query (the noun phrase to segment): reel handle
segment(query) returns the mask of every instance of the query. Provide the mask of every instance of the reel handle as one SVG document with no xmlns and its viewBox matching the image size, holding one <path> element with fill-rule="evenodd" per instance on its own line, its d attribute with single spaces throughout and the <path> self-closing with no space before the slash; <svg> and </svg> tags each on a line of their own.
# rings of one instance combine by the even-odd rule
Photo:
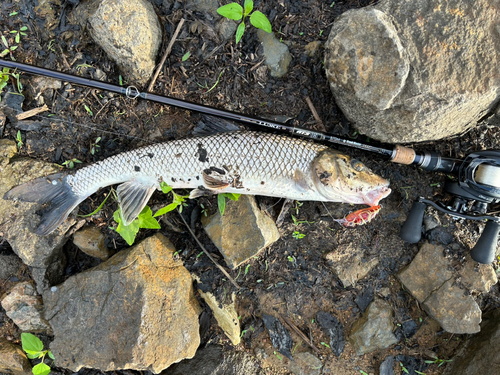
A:
<svg viewBox="0 0 500 375">
<path fill-rule="evenodd" d="M 487 222 L 483 232 L 473 249 L 471 251 L 471 255 L 472 259 L 480 263 L 487 264 L 491 264 L 495 258 L 497 246 L 498 235 L 500 231 L 500 223 L 496 222 L 492 220 L 487 221 Z"/>
<path fill-rule="evenodd" d="M 411 243 L 416 243 L 420 241 L 422 233 L 422 226 L 424 214 L 426 208 L 426 204 L 419 201 L 415 201 L 408 215 L 406 220 L 401 229 L 400 233 L 400 237 L 405 241 Z"/>
</svg>

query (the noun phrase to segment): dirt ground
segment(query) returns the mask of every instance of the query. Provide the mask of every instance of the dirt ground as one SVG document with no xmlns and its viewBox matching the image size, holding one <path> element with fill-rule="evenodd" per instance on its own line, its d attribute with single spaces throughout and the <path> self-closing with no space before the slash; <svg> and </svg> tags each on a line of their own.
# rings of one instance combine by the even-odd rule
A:
<svg viewBox="0 0 500 375">
<path fill-rule="evenodd" d="M 466 336 L 446 333 L 430 319 L 411 296 L 402 288 L 395 275 L 412 260 L 418 250 L 417 245 L 405 244 L 399 237 L 399 232 L 414 199 L 420 196 L 435 200 L 443 199 L 442 189 L 446 176 L 422 171 L 414 167 L 396 165 L 361 151 L 339 147 L 341 151 L 359 159 L 377 173 L 391 180 L 392 194 L 382 202 L 382 211 L 372 223 L 352 230 L 344 229 L 330 218 L 344 216 L 354 208 L 348 204 L 294 203 L 280 228 L 281 239 L 246 265 L 229 272 L 243 287 L 238 296 L 238 309 L 244 334 L 242 344 L 234 349 L 212 317 L 210 328 L 203 334 L 202 343 L 220 343 L 227 349 L 254 352 L 257 346 L 272 353 L 264 363 L 270 373 L 286 373 L 280 359 L 273 355 L 269 339 L 260 318 L 263 313 L 287 316 L 310 338 L 320 350 L 326 374 L 377 374 L 381 362 L 389 355 L 401 355 L 429 361 L 428 351 L 434 351 L 440 359 L 451 359 Z M 155 7 L 166 32 L 162 48 L 164 50 L 180 19 L 185 16 L 187 33 L 177 40 L 153 91 L 160 94 L 261 117 L 280 115 L 293 118 L 296 124 L 310 129 L 317 125 L 304 98 L 310 97 L 329 133 L 366 141 L 355 131 L 336 105 L 324 74 L 322 49 L 313 58 L 305 55 L 304 46 L 313 41 L 325 42 L 335 17 L 350 9 L 369 5 L 371 1 L 272 0 L 255 2 L 255 8 L 269 16 L 277 36 L 288 45 L 293 58 L 287 75 L 281 79 L 272 78 L 263 68 L 261 48 L 254 31 L 249 28 L 238 45 L 232 40 L 222 44 L 210 31 L 213 24 L 200 13 L 179 9 L 167 12 L 156 2 Z M 51 110 L 52 125 L 34 132 L 22 132 L 22 155 L 62 164 L 68 160 L 79 160 L 84 165 L 145 145 L 188 136 L 200 117 L 196 113 L 144 101 L 135 100 L 75 85 L 51 91 L 43 97 Z M 51 2 L 54 17 L 49 28 L 35 11 L 35 0 L 3 0 L 0 5 L 0 32 L 12 44 L 16 35 L 10 32 L 26 25 L 27 29 L 14 55 L 18 61 L 94 79 L 103 71 L 106 81 L 116 84 L 121 80 L 116 66 L 80 27 L 68 23 L 69 16 L 79 0 Z M 378 295 L 387 296 L 395 310 L 403 313 L 394 317 L 402 339 L 395 347 L 357 357 L 349 345 L 338 360 L 322 342 L 330 341 L 313 318 L 319 310 L 328 311 L 339 318 L 347 335 L 369 300 Z M 222 298 L 234 291 L 233 287 L 201 252 L 174 212 L 162 219 L 162 232 L 174 243 L 187 268 L 212 285 L 212 289 Z M 345 288 L 334 275 L 324 256 L 339 245 L 353 243 L 362 249 L 366 258 L 378 257 L 379 265 L 354 287 Z M 462 158 L 472 151 L 498 148 L 500 133 L 496 127 L 483 124 L 467 134 L 436 142 L 413 145 L 418 150 L 436 151 L 444 156 Z M 448 254 L 459 263 L 477 240 L 479 223 L 456 222 L 440 214 L 439 219 L 444 235 L 436 239 L 452 250 Z M 110 228 L 116 203 L 110 202 L 95 216 L 87 220 L 102 229 L 108 246 L 119 251 L 128 245 Z M 69 241 L 65 248 L 68 258 L 67 277 L 96 265 L 98 261 L 83 254 Z M 204 233 L 199 222 L 200 210 L 195 201 L 184 210 L 184 215 L 193 225 L 199 238 L 222 264 L 223 259 Z M 35 93 L 30 89 L 33 77 L 22 73 L 24 111 L 36 107 Z M 95 211 L 110 189 L 103 189 L 80 205 L 80 214 Z M 284 200 L 258 197 L 259 204 L 275 219 L 280 212 Z M 486 310 L 500 307 L 499 286 L 494 286 L 489 295 L 480 299 L 480 306 Z M 19 339 L 20 333 L 0 309 L 0 334 Z M 400 326 L 403 314 L 417 323 L 418 331 L 414 336 L 405 338 Z M 24 268 L 0 285 L 0 296 L 16 281 L 29 279 L 29 268 Z M 199 202 L 211 210 L 217 209 L 215 198 L 202 198 Z M 149 206 L 164 205 L 164 195 L 154 194 Z M 442 373 L 444 366 L 431 365 L 424 373 L 429 375 Z M 15 139 L 17 130 L 7 126 L 2 136 Z M 0 252 L 7 255 L 13 251 L 0 237 Z M 301 240 L 291 236 L 296 230 L 306 235 Z M 138 241 L 153 232 L 145 230 L 139 233 Z M 294 225 L 292 214 L 299 220 L 311 222 Z M 309 348 L 302 342 L 295 350 L 304 351 Z M 187 61 L 180 61 L 188 50 L 192 53 Z M 405 373 L 402 364 L 396 367 L 396 373 Z M 6 89 L 14 90 L 14 79 Z M 99 147 L 92 149 L 99 136 Z M 292 334 L 298 344 L 301 340 Z"/>
</svg>

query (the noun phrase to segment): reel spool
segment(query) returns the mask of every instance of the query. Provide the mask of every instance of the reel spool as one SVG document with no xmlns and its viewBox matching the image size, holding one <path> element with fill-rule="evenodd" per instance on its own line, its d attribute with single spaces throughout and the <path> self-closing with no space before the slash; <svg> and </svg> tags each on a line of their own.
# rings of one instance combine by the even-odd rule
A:
<svg viewBox="0 0 500 375">
<path fill-rule="evenodd" d="M 448 206 L 441 203 L 436 203 L 421 197 L 415 201 L 401 230 L 400 237 L 408 243 L 417 243 L 421 240 L 423 218 L 426 206 L 430 205 L 442 212 L 457 218 L 486 221 L 486 225 L 481 236 L 471 252 L 472 259 L 480 263 L 489 264 L 494 260 L 496 254 L 497 242 L 500 229 L 500 218 L 486 215 L 489 204 L 500 202 L 500 151 L 490 150 L 470 154 L 461 164 L 458 170 L 458 182 L 446 182 L 444 190 L 453 196 L 452 204 Z"/>
</svg>

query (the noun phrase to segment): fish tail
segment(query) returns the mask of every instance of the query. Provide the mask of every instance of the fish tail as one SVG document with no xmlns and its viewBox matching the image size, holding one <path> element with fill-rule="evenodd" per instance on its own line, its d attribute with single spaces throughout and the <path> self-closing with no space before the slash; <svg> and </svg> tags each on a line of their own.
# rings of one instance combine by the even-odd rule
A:
<svg viewBox="0 0 500 375">
<path fill-rule="evenodd" d="M 68 216 L 72 212 L 74 208 L 86 198 L 75 194 L 67 181 L 68 174 L 58 173 L 49 176 L 38 178 L 13 188 L 4 195 L 3 199 L 14 200 L 44 204 L 48 203 L 48 206 L 44 212 L 39 225 L 35 233 L 44 236 L 49 234 L 55 230 Z"/>
</svg>

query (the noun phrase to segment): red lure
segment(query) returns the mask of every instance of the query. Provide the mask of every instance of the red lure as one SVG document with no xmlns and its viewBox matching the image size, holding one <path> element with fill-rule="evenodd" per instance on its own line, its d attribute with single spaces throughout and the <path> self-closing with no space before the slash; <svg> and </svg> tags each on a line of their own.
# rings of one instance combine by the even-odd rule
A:
<svg viewBox="0 0 500 375">
<path fill-rule="evenodd" d="M 378 214 L 382 206 L 378 205 L 376 206 L 370 207 L 358 210 L 353 212 L 349 214 L 343 219 L 333 219 L 346 227 L 353 227 L 366 224 L 373 220 Z"/>
</svg>

